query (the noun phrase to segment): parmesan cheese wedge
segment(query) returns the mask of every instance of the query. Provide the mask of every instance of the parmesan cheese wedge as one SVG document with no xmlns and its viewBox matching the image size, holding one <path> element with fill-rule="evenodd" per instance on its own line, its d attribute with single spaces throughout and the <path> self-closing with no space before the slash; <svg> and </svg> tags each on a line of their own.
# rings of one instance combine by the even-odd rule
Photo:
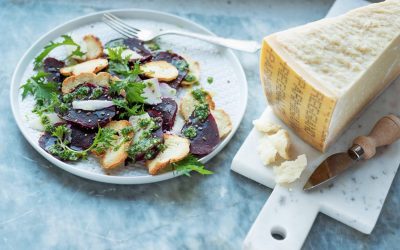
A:
<svg viewBox="0 0 400 250">
<path fill-rule="evenodd" d="M 351 11 L 339 17 L 329 18 L 267 36 L 263 42 L 260 65 L 260 76 L 268 101 L 275 113 L 303 139 L 320 151 L 325 151 L 336 139 L 349 124 L 362 110 L 369 103 L 395 79 L 400 73 L 400 0 L 388 0 L 383 2 L 371 5 Z"/>
</svg>

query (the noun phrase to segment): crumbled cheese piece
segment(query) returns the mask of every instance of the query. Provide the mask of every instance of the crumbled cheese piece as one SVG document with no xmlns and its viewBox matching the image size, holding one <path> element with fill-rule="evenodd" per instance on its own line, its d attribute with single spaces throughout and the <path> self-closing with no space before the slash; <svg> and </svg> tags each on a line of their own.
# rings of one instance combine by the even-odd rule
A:
<svg viewBox="0 0 400 250">
<path fill-rule="evenodd" d="M 275 162 L 276 160 L 276 156 L 278 152 L 274 146 L 271 142 L 268 135 L 264 135 L 260 138 L 258 148 L 257 146 L 257 151 L 260 157 L 262 162 L 264 165 L 268 165 Z"/>
<path fill-rule="evenodd" d="M 283 162 L 280 166 L 274 166 L 273 169 L 275 176 L 275 182 L 280 184 L 285 183 L 291 183 L 298 179 L 305 168 L 306 168 L 307 164 L 307 159 L 305 154 L 301 154 L 303 155 L 298 156 L 296 160 L 292 161 L 287 161 Z"/>
<path fill-rule="evenodd" d="M 272 135 L 268 136 L 268 137 L 272 144 L 278 152 L 279 155 L 286 160 L 290 158 L 289 154 L 290 146 L 290 142 L 289 135 L 287 131 L 283 129 L 280 129 L 278 132 Z"/>
<path fill-rule="evenodd" d="M 270 134 L 276 133 L 277 131 L 281 129 L 281 126 L 277 124 L 275 124 L 269 121 L 267 117 L 264 115 L 263 115 L 258 119 L 253 121 L 253 124 L 254 126 L 258 131 Z"/>
</svg>

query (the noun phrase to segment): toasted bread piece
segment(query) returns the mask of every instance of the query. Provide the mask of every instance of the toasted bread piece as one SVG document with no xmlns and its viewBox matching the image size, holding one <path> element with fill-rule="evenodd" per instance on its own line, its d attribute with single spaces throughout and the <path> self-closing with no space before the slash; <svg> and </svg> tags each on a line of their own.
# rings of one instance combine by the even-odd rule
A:
<svg viewBox="0 0 400 250">
<path fill-rule="evenodd" d="M 229 115 L 222 109 L 213 109 L 215 110 L 211 110 L 211 114 L 212 114 L 217 124 L 219 134 L 220 138 L 223 138 L 229 134 L 232 129 L 232 123 Z"/>
<path fill-rule="evenodd" d="M 193 79 L 188 79 L 188 77 L 187 77 L 180 83 L 184 86 L 190 86 L 199 81 L 200 79 L 200 66 L 199 62 L 193 60 L 193 59 L 186 55 L 181 55 L 189 65 L 189 70 L 188 75 L 189 75 L 193 76 L 191 78 Z"/>
<path fill-rule="evenodd" d="M 275 178 L 275 182 L 280 184 L 285 183 L 291 183 L 298 179 L 301 175 L 302 171 L 303 172 L 307 165 L 307 159 L 305 154 L 303 154 L 298 156 L 296 160 L 292 161 L 287 161 L 283 162 L 280 166 L 274 166 L 273 170 L 274 172 Z"/>
<path fill-rule="evenodd" d="M 168 82 L 173 80 L 177 78 L 179 73 L 177 68 L 173 65 L 172 64 L 165 61 L 151 61 L 140 66 L 140 68 L 144 75 L 149 78 L 156 78 L 160 81 L 164 81 Z"/>
<path fill-rule="evenodd" d="M 85 60 L 90 60 L 98 58 L 102 56 L 103 55 L 103 51 L 104 49 L 102 44 L 99 38 L 93 35 L 89 34 L 90 35 L 85 35 L 83 38 L 83 40 L 86 45 L 87 53 L 86 51 L 86 56 Z"/>
<path fill-rule="evenodd" d="M 159 173 L 163 169 L 172 163 L 180 161 L 188 155 L 190 150 L 190 141 L 186 138 L 175 135 L 169 134 L 164 134 L 164 141 L 166 148 L 163 152 L 161 152 L 152 160 L 146 161 L 146 165 L 151 175 L 155 175 Z"/>
<path fill-rule="evenodd" d="M 195 106 L 199 104 L 199 103 L 194 97 L 191 92 L 189 92 L 185 94 L 185 95 L 180 101 L 179 109 L 181 114 L 186 121 L 188 120 L 190 116 L 193 112 L 195 108 Z M 210 93 L 209 92 L 205 92 L 207 93 L 206 98 L 206 100 L 209 105 L 210 110 L 214 110 L 215 108 L 215 104 Z"/>
<path fill-rule="evenodd" d="M 82 73 L 96 73 L 100 71 L 108 66 L 108 60 L 106 59 L 98 58 L 100 59 L 95 59 L 87 61 L 71 66 L 65 67 L 60 69 L 60 73 L 65 76 L 78 75 Z"/>
<path fill-rule="evenodd" d="M 115 151 L 114 149 L 108 149 L 101 157 L 100 162 L 103 168 L 107 170 L 113 169 L 119 166 L 124 163 L 128 156 L 127 150 L 131 142 L 131 141 L 125 143 Z M 131 126 L 130 122 L 126 120 L 122 120 L 118 121 L 112 121 L 105 126 L 113 129 L 117 131 L 121 131 L 123 128 Z M 122 137 L 117 138 L 117 143 L 121 143 Z M 133 137 L 133 133 L 129 136 Z"/>
<path fill-rule="evenodd" d="M 63 94 L 69 93 L 71 92 L 78 86 L 85 83 L 91 83 L 100 86 L 105 87 L 109 87 L 110 85 L 110 81 L 114 79 L 109 73 L 105 72 L 101 72 L 97 74 L 97 75 L 93 73 L 82 73 L 78 75 L 74 76 L 71 76 L 65 79 L 62 84 L 62 89 L 61 89 Z"/>
<path fill-rule="evenodd" d="M 276 149 L 277 149 L 278 153 L 282 158 L 287 160 L 290 159 L 290 154 L 289 156 L 290 148 L 290 140 L 289 135 L 287 131 L 283 129 L 280 129 L 277 133 L 268 136 L 269 139 Z"/>
<path fill-rule="evenodd" d="M 272 163 L 276 162 L 277 158 L 278 151 L 277 150 L 270 140 L 268 135 L 263 134 L 262 137 L 259 138 L 259 140 L 257 148 L 257 152 L 260 157 L 262 162 L 264 165 L 268 165 Z"/>
</svg>

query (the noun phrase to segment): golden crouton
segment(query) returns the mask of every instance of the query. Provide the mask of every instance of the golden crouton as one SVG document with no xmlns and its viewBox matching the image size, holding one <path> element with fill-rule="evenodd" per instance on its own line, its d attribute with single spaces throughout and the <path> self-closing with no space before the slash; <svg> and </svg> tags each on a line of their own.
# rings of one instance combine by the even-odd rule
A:
<svg viewBox="0 0 400 250">
<path fill-rule="evenodd" d="M 100 86 L 105 87 L 109 87 L 110 85 L 110 81 L 114 79 L 113 78 L 109 73 L 105 72 L 101 72 L 97 74 L 97 75 L 93 73 L 82 73 L 78 75 L 75 76 L 71 76 L 65 79 L 62 84 L 62 89 L 61 89 L 63 94 L 69 93 L 71 92 L 78 86 L 85 83 L 91 83 Z"/>
<path fill-rule="evenodd" d="M 197 104 L 198 106 L 199 102 L 199 101 L 196 100 L 191 92 L 188 92 L 180 101 L 179 110 L 184 119 L 187 121 L 193 112 Z M 206 102 L 208 103 L 210 110 L 216 109 L 215 108 L 215 104 L 210 93 L 208 92 L 206 92 Z"/>
<path fill-rule="evenodd" d="M 173 65 L 172 64 L 165 61 L 151 61 L 140 66 L 140 68 L 144 75 L 149 78 L 156 78 L 160 81 L 164 81 L 168 82 L 173 80 L 177 78 L 179 73 L 177 68 Z"/>
<path fill-rule="evenodd" d="M 87 61 L 81 63 L 66 67 L 60 69 L 60 73 L 65 76 L 78 75 L 82 73 L 96 73 L 102 70 L 108 66 L 108 60 L 106 59 L 98 58 L 100 59 L 95 59 Z"/>
<path fill-rule="evenodd" d="M 123 143 L 116 151 L 112 148 L 108 149 L 101 157 L 100 162 L 103 168 L 107 170 L 113 169 L 119 166 L 124 163 L 128 156 L 127 150 L 131 142 L 131 141 Z M 132 126 L 130 122 L 126 120 L 122 120 L 118 121 L 112 121 L 108 123 L 106 127 L 111 128 L 119 132 L 120 131 L 124 128 L 127 127 Z M 123 136 L 115 136 L 118 137 L 116 141 L 117 144 L 121 143 L 122 137 Z M 131 139 L 133 136 L 133 131 L 130 135 Z"/>
<path fill-rule="evenodd" d="M 164 134 L 164 142 L 166 149 L 158 154 L 153 160 L 146 161 L 146 165 L 150 174 L 155 175 L 159 173 L 163 169 L 172 163 L 180 161 L 188 155 L 190 150 L 190 142 L 187 138 L 181 137 L 177 135 L 168 134 Z"/>
<path fill-rule="evenodd" d="M 220 109 L 213 109 L 215 110 L 211 110 L 211 114 L 212 114 L 215 120 L 217 125 L 220 138 L 223 138 L 229 134 L 232 129 L 232 123 L 230 117 L 224 110 Z"/>
</svg>

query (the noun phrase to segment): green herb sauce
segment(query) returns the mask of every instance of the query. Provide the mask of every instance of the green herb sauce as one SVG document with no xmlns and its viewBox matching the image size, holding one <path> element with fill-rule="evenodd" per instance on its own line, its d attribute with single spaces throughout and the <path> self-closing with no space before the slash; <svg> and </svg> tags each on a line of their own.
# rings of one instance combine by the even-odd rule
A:
<svg viewBox="0 0 400 250">
<path fill-rule="evenodd" d="M 197 131 L 195 127 L 191 126 L 190 126 L 183 131 L 183 135 L 190 139 L 192 139 L 196 137 L 197 135 Z"/>
</svg>

